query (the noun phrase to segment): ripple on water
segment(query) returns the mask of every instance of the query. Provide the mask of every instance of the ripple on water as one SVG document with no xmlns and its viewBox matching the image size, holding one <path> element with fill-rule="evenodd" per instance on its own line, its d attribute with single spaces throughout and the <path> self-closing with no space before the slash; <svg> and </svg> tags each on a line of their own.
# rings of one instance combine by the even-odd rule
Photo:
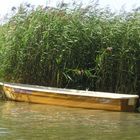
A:
<svg viewBox="0 0 140 140">
<path fill-rule="evenodd" d="M 117 140 L 123 140 L 130 138 L 137 140 L 140 139 L 139 131 L 139 127 L 140 123 L 139 114 L 133 113 L 127 113 L 113 112 L 97 110 L 93 110 L 73 108 L 61 107 L 45 105 L 32 104 L 24 103 L 10 102 L 1 103 L 0 118 L 0 136 L 4 136 L 6 140 L 9 138 L 10 140 L 21 139 L 26 140 L 31 139 L 52 140 L 79 140 L 84 139 L 91 140 L 102 139 L 106 140 L 110 139 Z"/>
</svg>

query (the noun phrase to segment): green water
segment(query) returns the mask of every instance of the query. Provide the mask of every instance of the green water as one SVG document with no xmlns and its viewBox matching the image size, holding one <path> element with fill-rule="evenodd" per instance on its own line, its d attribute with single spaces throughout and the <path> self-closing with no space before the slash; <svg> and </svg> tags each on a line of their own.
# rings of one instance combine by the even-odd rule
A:
<svg viewBox="0 0 140 140">
<path fill-rule="evenodd" d="M 140 114 L 134 113 L 127 113 L 113 112 L 97 110 L 92 110 L 72 108 L 61 107 L 51 106 L 46 105 L 32 104 L 6 101 L 0 101 L 0 140 L 140 140 Z"/>
</svg>

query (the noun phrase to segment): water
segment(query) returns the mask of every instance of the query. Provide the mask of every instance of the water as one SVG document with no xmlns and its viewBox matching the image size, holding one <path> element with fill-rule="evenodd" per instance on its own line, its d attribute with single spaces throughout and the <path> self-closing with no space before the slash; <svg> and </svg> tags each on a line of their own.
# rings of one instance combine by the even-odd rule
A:
<svg viewBox="0 0 140 140">
<path fill-rule="evenodd" d="M 0 101 L 0 140 L 119 140 L 140 140 L 140 114 L 134 113 L 127 113 L 113 112 L 97 110 L 92 110 L 72 108 L 44 105 L 24 103 L 20 102 Z"/>
</svg>

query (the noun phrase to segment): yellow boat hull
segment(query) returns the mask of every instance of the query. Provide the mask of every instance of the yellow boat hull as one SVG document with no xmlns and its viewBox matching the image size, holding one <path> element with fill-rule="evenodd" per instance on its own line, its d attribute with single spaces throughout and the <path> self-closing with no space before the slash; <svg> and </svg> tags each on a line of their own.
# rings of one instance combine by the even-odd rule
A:
<svg viewBox="0 0 140 140">
<path fill-rule="evenodd" d="M 8 99 L 16 101 L 20 101 L 32 103 L 48 104 L 53 105 L 58 105 L 70 107 L 86 108 L 91 109 L 111 110 L 114 111 L 134 111 L 136 106 L 136 101 L 137 103 L 138 96 L 135 95 L 130 98 L 113 98 L 96 96 L 86 96 L 85 93 L 83 97 L 82 94 L 64 94 L 57 92 L 47 91 L 36 90 L 38 91 L 31 89 L 26 89 L 18 87 L 8 86 L 4 85 L 3 90 L 5 94 L 5 95 Z M 76 90 L 72 90 L 73 93 Z M 127 95 L 125 96 L 127 97 Z"/>
</svg>

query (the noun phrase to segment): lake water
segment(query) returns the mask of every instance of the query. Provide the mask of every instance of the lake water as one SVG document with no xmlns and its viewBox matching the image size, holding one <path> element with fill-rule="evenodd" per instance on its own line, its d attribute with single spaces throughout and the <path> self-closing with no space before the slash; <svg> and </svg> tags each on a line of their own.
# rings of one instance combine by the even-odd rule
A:
<svg viewBox="0 0 140 140">
<path fill-rule="evenodd" d="M 35 104 L 31 104 L 20 102 L 0 101 L 0 140 L 140 140 L 140 114 L 136 113 L 124 113 L 107 111 L 95 110 L 72 108 L 44 105 Z"/>
</svg>

